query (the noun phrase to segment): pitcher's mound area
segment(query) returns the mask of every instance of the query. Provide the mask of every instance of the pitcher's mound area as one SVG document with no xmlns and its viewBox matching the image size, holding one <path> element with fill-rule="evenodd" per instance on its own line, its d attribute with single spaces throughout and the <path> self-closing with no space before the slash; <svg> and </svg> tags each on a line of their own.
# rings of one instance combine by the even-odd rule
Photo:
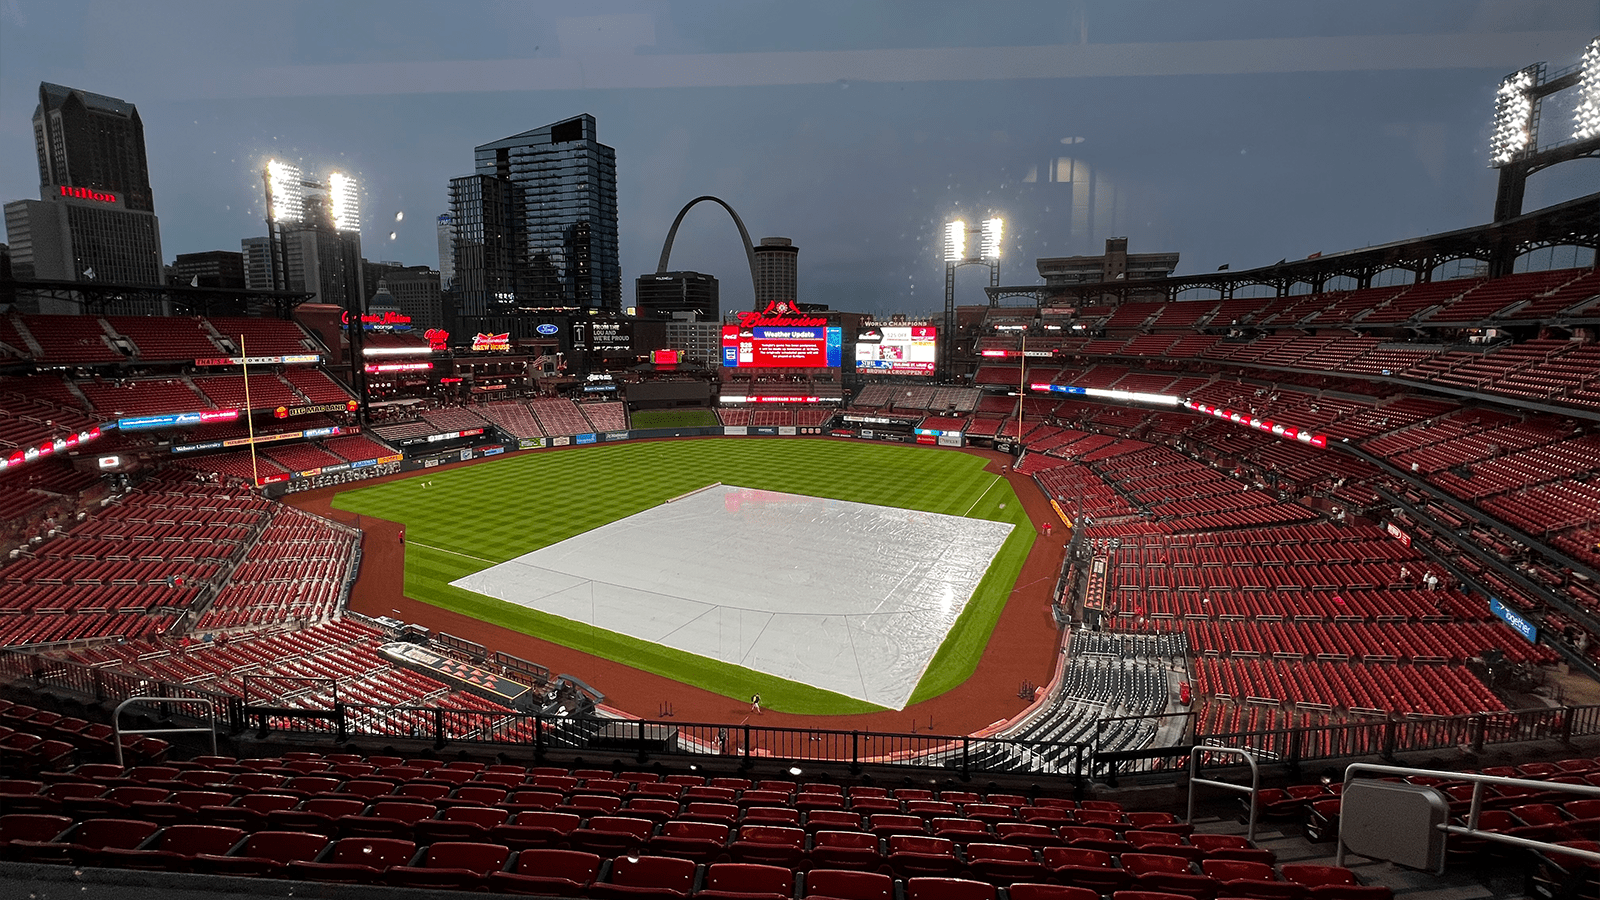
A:
<svg viewBox="0 0 1600 900">
<path fill-rule="evenodd" d="M 1014 526 L 1006 523 L 784 493 L 717 485 L 458 579 L 453 586 L 593 626 L 896 709 L 903 709 L 927 666 Z M 561 515 L 531 503 L 527 515 Z"/>
</svg>

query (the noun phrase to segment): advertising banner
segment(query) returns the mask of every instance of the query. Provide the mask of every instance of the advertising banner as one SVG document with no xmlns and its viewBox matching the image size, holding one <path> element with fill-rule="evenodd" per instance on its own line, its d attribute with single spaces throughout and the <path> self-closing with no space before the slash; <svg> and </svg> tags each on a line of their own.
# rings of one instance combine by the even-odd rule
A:
<svg viewBox="0 0 1600 900">
<path fill-rule="evenodd" d="M 1510 627 L 1530 643 L 1536 643 L 1538 635 L 1536 626 L 1518 612 L 1508 607 L 1499 600 L 1491 597 L 1489 601 L 1489 611 L 1495 616 L 1506 622 Z"/>
<path fill-rule="evenodd" d="M 854 356 L 857 370 L 889 374 L 932 375 L 937 367 L 937 349 L 936 328 L 932 326 L 869 326 L 857 333 Z"/>
</svg>

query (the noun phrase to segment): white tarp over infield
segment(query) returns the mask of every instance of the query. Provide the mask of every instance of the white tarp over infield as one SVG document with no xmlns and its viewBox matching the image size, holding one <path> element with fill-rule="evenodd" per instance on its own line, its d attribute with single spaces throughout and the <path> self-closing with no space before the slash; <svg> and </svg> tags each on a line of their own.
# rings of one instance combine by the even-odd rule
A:
<svg viewBox="0 0 1600 900">
<path fill-rule="evenodd" d="M 893 708 L 903 708 L 930 661 L 1014 526 L 1006 523 L 723 485 L 717 485 L 458 579 L 453 586 L 593 626 Z"/>
</svg>

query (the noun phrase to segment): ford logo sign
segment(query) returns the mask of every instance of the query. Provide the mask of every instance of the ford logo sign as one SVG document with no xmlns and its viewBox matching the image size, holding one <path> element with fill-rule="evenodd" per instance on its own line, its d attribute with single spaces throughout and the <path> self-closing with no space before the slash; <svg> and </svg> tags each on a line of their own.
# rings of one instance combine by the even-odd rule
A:
<svg viewBox="0 0 1600 900">
<path fill-rule="evenodd" d="M 557 325 L 548 323 L 538 325 L 536 329 L 537 333 L 543 335 L 553 335 L 558 333 L 560 329 Z"/>
</svg>

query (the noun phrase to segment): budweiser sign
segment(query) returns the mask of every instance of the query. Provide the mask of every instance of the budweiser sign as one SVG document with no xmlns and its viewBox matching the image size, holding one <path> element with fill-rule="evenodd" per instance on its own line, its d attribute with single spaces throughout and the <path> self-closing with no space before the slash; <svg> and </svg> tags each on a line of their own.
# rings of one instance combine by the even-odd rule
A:
<svg viewBox="0 0 1600 900">
<path fill-rule="evenodd" d="M 474 336 L 471 349 L 475 351 L 510 350 L 509 332 L 497 334 L 478 333 Z"/>
<path fill-rule="evenodd" d="M 770 301 L 766 308 L 760 311 L 742 311 L 737 313 L 740 328 L 748 328 L 762 326 L 808 326 L 819 327 L 828 325 L 826 318 L 802 315 L 796 306 L 786 301 Z"/>
</svg>

